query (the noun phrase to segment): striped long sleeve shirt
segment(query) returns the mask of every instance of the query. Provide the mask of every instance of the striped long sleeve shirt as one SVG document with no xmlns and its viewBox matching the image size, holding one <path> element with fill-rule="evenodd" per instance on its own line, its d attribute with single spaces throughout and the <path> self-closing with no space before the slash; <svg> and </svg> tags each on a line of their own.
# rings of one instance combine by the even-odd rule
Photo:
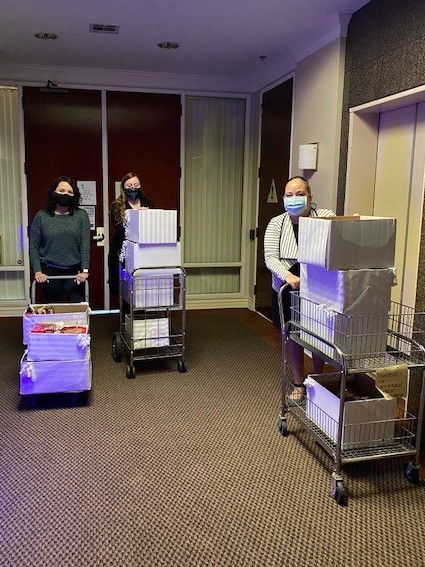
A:
<svg viewBox="0 0 425 567">
<path fill-rule="evenodd" d="M 286 212 L 271 219 L 266 229 L 264 240 L 264 255 L 266 266 L 272 273 L 272 286 L 275 291 L 279 291 L 286 278 L 290 272 L 290 268 L 297 262 L 298 248 L 289 214 Z M 335 216 L 333 211 L 325 209 L 311 210 L 310 216 L 326 217 Z"/>
</svg>

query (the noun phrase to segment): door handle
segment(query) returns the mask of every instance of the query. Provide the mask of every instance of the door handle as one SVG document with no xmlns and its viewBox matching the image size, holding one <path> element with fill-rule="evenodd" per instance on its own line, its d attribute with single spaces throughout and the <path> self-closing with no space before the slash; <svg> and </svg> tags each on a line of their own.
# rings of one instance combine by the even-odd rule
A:
<svg viewBox="0 0 425 567">
<path fill-rule="evenodd" d="M 95 235 L 92 237 L 94 241 L 96 241 L 97 246 L 104 246 L 104 242 L 105 236 L 104 231 L 104 227 L 97 227 L 96 230 L 96 235 Z"/>
</svg>

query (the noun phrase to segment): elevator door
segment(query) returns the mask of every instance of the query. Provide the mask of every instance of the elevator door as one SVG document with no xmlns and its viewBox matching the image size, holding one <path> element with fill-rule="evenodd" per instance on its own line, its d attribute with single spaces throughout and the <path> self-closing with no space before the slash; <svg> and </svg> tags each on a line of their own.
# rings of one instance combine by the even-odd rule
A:
<svg viewBox="0 0 425 567">
<path fill-rule="evenodd" d="M 373 209 L 373 215 L 397 218 L 396 256 L 395 261 L 397 272 L 398 285 L 393 288 L 392 300 L 408 305 L 415 306 L 423 204 L 425 160 L 425 103 L 413 105 L 381 113 L 379 119 L 379 125 Z"/>
</svg>

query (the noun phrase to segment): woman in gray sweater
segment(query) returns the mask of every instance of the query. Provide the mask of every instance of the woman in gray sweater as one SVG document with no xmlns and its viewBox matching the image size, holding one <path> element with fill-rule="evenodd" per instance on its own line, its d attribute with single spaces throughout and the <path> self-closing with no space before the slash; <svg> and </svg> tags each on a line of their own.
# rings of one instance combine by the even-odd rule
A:
<svg viewBox="0 0 425 567">
<path fill-rule="evenodd" d="M 61 176 L 54 180 L 48 190 L 45 209 L 38 211 L 34 218 L 31 228 L 30 237 L 30 262 L 35 274 L 35 279 L 41 286 L 44 293 L 45 301 L 54 303 L 64 301 L 65 295 L 69 302 L 79 302 L 84 301 L 85 293 L 85 282 L 89 275 L 90 231 L 90 224 L 87 212 L 79 207 L 80 201 L 80 192 L 75 181 L 69 177 Z M 66 279 L 49 280 L 49 276 L 70 276 Z"/>
</svg>

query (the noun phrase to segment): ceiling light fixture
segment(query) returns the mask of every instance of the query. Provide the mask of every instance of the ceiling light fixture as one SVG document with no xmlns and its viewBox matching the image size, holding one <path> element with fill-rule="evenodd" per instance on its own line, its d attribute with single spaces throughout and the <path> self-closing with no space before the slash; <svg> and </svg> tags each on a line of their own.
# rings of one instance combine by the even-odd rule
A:
<svg viewBox="0 0 425 567">
<path fill-rule="evenodd" d="M 50 41 L 48 40 L 54 40 L 58 39 L 59 36 L 57 34 L 48 32 L 38 32 L 40 33 L 35 33 L 34 36 L 38 39 Z"/>
<path fill-rule="evenodd" d="M 171 50 L 177 49 L 179 47 L 179 43 L 171 41 L 164 41 L 166 42 L 161 42 L 156 45 L 162 49 Z"/>
</svg>

